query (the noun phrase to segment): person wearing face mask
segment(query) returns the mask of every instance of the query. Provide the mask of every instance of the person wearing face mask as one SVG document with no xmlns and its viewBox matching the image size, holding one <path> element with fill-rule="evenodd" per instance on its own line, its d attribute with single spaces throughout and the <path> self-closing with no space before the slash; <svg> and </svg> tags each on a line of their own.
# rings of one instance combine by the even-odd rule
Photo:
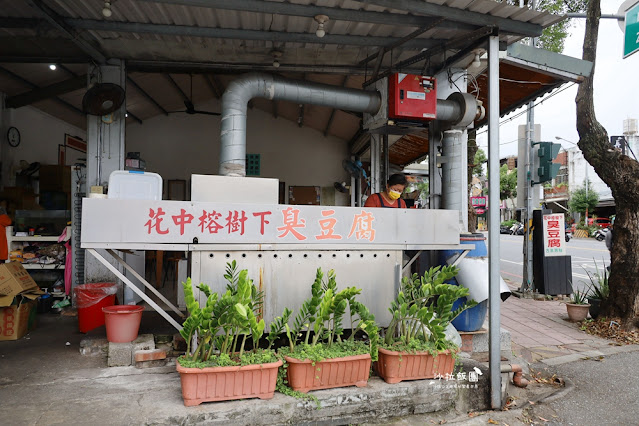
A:
<svg viewBox="0 0 639 426">
<path fill-rule="evenodd" d="M 390 176 L 387 183 L 385 191 L 373 194 L 366 200 L 365 207 L 403 208 L 407 208 L 405 201 L 400 198 L 400 197 L 407 185 L 407 179 L 405 175 L 401 173 L 397 173 Z"/>
</svg>

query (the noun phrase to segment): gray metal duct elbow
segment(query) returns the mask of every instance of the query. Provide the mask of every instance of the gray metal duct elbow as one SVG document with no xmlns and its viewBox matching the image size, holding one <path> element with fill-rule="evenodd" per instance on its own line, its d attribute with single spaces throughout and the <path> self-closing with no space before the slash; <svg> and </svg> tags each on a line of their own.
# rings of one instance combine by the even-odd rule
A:
<svg viewBox="0 0 639 426">
<path fill-rule="evenodd" d="M 222 101 L 221 132 L 221 143 L 219 175 L 245 176 L 246 137 L 247 123 L 247 106 L 249 101 L 254 98 L 259 97 L 271 100 L 285 100 L 301 104 L 310 104 L 322 106 L 327 106 L 338 109 L 375 114 L 381 106 L 380 94 L 374 92 L 354 89 L 350 89 L 312 82 L 288 80 L 268 74 L 252 73 L 240 77 L 231 83 L 223 94 Z"/>
<path fill-rule="evenodd" d="M 482 105 L 477 101 L 473 95 L 466 93 L 458 92 L 454 92 L 445 100 L 437 99 L 437 119 L 448 123 L 449 125 L 460 128 L 464 128 L 471 124 L 472 122 L 483 118 L 485 112 Z"/>
</svg>

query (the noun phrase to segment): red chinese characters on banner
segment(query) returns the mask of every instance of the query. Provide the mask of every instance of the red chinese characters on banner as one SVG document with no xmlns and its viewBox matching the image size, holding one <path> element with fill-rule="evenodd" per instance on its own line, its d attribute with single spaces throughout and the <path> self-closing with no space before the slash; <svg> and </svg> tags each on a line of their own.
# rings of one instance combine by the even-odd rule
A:
<svg viewBox="0 0 639 426">
<path fill-rule="evenodd" d="M 188 213 L 187 214 L 185 209 L 181 209 L 180 213 L 181 214 L 172 216 L 173 222 L 180 227 L 180 235 L 184 235 L 184 229 L 186 224 L 190 224 L 193 220 L 194 216 Z"/>
<path fill-rule="evenodd" d="M 361 213 L 354 216 L 353 222 L 348 238 L 354 235 L 357 240 L 366 239 L 373 242 L 375 238 L 375 230 L 373 229 L 373 225 L 374 217 L 372 213 L 362 210 Z"/>
<path fill-rule="evenodd" d="M 223 215 L 214 210 L 210 213 L 204 210 L 199 218 L 199 226 L 202 233 L 207 229 L 210 234 L 215 234 L 224 227 L 217 222 Z"/>
<path fill-rule="evenodd" d="M 550 215 L 548 216 L 544 216 L 545 224 L 545 231 L 547 242 L 547 247 L 546 252 L 555 253 L 561 252 L 562 246 L 561 236 L 560 223 L 561 216 Z"/>
<path fill-rule="evenodd" d="M 166 214 L 160 206 L 155 212 L 151 207 L 149 210 L 149 215 L 150 219 L 145 224 L 148 228 L 146 233 L 151 234 L 153 229 L 155 233 L 163 235 L 169 233 L 169 229 L 161 230 L 161 223 L 163 220 L 162 216 Z"/>
<path fill-rule="evenodd" d="M 300 210 L 289 207 L 282 211 L 284 224 L 282 227 L 278 227 L 277 230 L 283 232 L 277 238 L 284 238 L 290 233 L 298 240 L 302 241 L 308 238 L 296 230 L 296 228 L 304 229 L 306 226 L 306 221 L 299 218 Z"/>
<path fill-rule="evenodd" d="M 257 223 L 259 219 L 259 235 L 270 235 L 268 226 L 273 222 L 271 211 L 222 210 L 201 210 L 201 215 L 195 217 L 188 209 L 181 208 L 179 214 L 166 213 L 162 208 L 149 208 L 148 219 L 144 225 L 148 234 L 167 235 L 175 234 L 184 235 L 189 233 L 238 235 L 243 236 L 248 229 L 250 235 L 257 230 Z M 282 210 L 282 218 L 280 223 L 276 220 L 274 226 L 279 240 L 290 235 L 300 242 L 308 239 L 306 232 L 318 233 L 314 236 L 314 241 L 334 241 L 348 239 L 374 241 L 376 234 L 373 224 L 375 220 L 373 213 L 364 210 L 353 216 L 352 223 L 349 234 L 345 237 L 344 221 L 348 219 L 336 214 L 337 209 L 329 209 L 321 210 L 319 218 L 311 220 L 317 220 L 311 231 L 307 227 L 307 219 L 302 217 L 302 210 L 294 207 L 287 207 Z M 169 216 L 171 220 L 164 222 L 165 216 Z M 319 234 L 315 227 L 319 225 Z"/>
<path fill-rule="evenodd" d="M 550 248 L 557 247 L 561 247 L 561 240 L 559 239 L 549 239 L 548 242 L 548 247 Z"/>
<path fill-rule="evenodd" d="M 245 211 L 242 210 L 241 212 L 235 211 L 230 211 L 226 219 L 227 223 L 228 232 L 229 234 L 240 231 L 240 235 L 244 235 L 244 223 L 247 219 Z"/>
<path fill-rule="evenodd" d="M 335 217 L 331 217 L 335 212 L 335 210 L 323 210 L 321 213 L 326 219 L 319 220 L 319 224 L 321 229 L 321 234 L 315 236 L 315 240 L 341 240 L 342 236 L 335 233 L 334 228 L 338 221 Z"/>
<path fill-rule="evenodd" d="M 265 226 L 265 225 L 271 223 L 267 220 L 266 219 L 266 215 L 270 215 L 273 213 L 270 211 L 264 211 L 262 212 L 257 212 L 253 213 L 254 218 L 255 217 L 260 217 L 260 234 L 264 236 Z"/>
</svg>

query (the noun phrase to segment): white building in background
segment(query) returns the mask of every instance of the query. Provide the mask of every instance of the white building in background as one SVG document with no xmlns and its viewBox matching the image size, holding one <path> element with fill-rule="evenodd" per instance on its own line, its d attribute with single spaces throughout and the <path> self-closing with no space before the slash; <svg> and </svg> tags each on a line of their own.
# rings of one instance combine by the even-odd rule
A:
<svg viewBox="0 0 639 426">
<path fill-rule="evenodd" d="M 606 207 L 615 205 L 611 190 L 606 183 L 602 181 L 593 168 L 585 159 L 581 150 L 577 146 L 566 150 L 568 157 L 568 186 L 571 192 L 579 188 L 585 186 L 586 177 L 589 182 L 588 190 L 597 192 L 599 196 L 599 202 L 598 207 Z"/>
</svg>

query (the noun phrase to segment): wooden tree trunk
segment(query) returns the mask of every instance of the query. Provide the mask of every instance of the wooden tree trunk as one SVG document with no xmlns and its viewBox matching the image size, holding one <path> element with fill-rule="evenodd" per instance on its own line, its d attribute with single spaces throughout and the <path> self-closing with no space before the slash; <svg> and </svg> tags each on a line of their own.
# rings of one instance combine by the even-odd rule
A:
<svg viewBox="0 0 639 426">
<path fill-rule="evenodd" d="M 591 164 L 602 180 L 611 188 L 616 204 L 617 214 L 615 219 L 611 254 L 610 297 L 602 303 L 602 315 L 620 317 L 625 329 L 633 329 L 639 312 L 639 163 L 613 148 L 609 141 L 607 132 L 596 119 L 594 108 L 593 91 L 594 67 L 593 71 L 580 85 L 576 98 L 577 128 L 580 138 L 578 145 L 587 161 Z M 590 0 L 588 4 L 586 27 L 583 49 L 583 59 L 595 63 L 600 13 L 600 0 Z"/>
</svg>

